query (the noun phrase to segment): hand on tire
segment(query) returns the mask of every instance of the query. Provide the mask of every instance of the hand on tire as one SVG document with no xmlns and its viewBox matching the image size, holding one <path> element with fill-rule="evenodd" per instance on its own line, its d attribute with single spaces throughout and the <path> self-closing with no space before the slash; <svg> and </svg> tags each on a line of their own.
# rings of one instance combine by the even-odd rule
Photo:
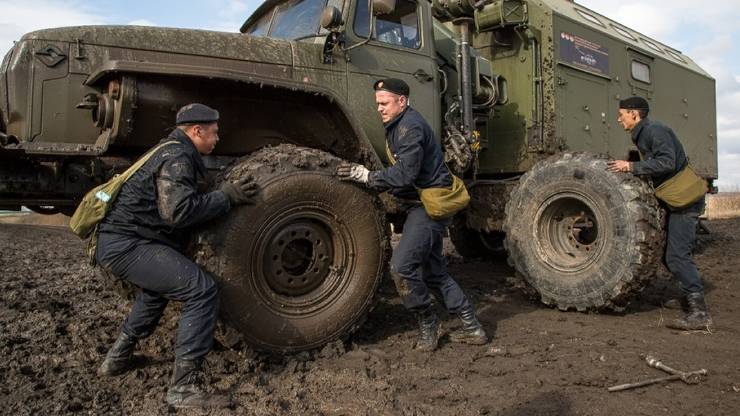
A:
<svg viewBox="0 0 740 416">
<path fill-rule="evenodd" d="M 631 162 L 626 161 L 622 160 L 613 160 L 607 162 L 607 170 L 611 172 L 631 172 Z"/>
<path fill-rule="evenodd" d="M 246 204 L 251 205 L 255 203 L 255 197 L 259 191 L 257 184 L 251 176 L 247 176 L 238 180 L 235 182 L 225 182 L 221 184 L 220 189 L 228 198 L 232 205 L 244 205 Z"/>
<path fill-rule="evenodd" d="M 336 173 L 340 180 L 346 180 L 353 181 L 364 184 L 368 182 L 369 170 L 363 166 L 359 164 L 352 163 L 346 162 L 341 162 L 337 168 Z"/>
</svg>

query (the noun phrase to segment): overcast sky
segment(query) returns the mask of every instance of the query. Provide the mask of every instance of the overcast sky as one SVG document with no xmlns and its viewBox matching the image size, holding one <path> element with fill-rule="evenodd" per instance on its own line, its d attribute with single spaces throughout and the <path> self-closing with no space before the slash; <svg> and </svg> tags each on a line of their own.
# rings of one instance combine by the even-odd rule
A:
<svg viewBox="0 0 740 416">
<path fill-rule="evenodd" d="M 717 94 L 719 153 L 719 186 L 722 191 L 740 191 L 740 0 L 715 0 L 707 2 L 691 0 L 582 0 L 578 3 L 684 52 L 712 75 L 717 80 Z M 219 0 L 181 1 L 165 0 L 154 1 L 130 0 L 126 1 L 100 0 L 16 0 L 12 1 L 0 0 L 0 54 L 4 54 L 22 34 L 39 28 L 93 24 L 132 24 L 237 31 L 244 20 L 262 2 L 255 0 Z"/>
</svg>

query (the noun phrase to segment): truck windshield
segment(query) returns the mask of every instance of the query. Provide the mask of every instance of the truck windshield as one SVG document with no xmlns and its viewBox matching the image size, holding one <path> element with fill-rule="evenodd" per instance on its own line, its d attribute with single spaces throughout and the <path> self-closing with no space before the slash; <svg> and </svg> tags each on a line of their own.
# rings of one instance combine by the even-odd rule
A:
<svg viewBox="0 0 740 416">
<path fill-rule="evenodd" d="M 320 29 L 319 25 L 321 12 L 326 5 L 327 0 L 290 0 L 277 6 L 272 10 L 266 13 L 245 32 L 254 36 L 268 36 L 273 38 L 286 39 L 291 40 L 318 34 Z"/>
</svg>

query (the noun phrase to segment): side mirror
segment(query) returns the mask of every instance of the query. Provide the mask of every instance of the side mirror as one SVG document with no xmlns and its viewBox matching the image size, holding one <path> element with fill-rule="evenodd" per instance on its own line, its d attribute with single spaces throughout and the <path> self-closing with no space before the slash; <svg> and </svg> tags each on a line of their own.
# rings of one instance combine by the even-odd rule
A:
<svg viewBox="0 0 740 416">
<path fill-rule="evenodd" d="M 330 31 L 334 31 L 340 27 L 343 24 L 341 12 L 337 7 L 333 6 L 326 6 L 323 10 L 320 19 L 320 23 L 321 27 Z"/>
<path fill-rule="evenodd" d="M 396 0 L 368 0 L 370 10 L 369 17 L 369 21 L 367 38 L 363 41 L 342 49 L 345 53 L 346 60 L 349 60 L 347 52 L 353 49 L 366 44 L 373 38 L 376 17 L 380 15 L 390 14 L 395 10 Z M 322 16 L 322 25 L 323 23 L 323 14 Z M 360 1 L 364 0 L 357 0 Z"/>
<path fill-rule="evenodd" d="M 384 15 L 392 13 L 395 9 L 396 4 L 396 0 L 372 0 L 372 8 L 374 16 Z"/>
</svg>

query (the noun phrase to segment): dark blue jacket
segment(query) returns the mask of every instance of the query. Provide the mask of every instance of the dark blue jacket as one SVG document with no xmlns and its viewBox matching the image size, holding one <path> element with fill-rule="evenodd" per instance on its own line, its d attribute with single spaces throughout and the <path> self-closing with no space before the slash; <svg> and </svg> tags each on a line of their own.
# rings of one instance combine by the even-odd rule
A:
<svg viewBox="0 0 740 416">
<path fill-rule="evenodd" d="M 381 192 L 389 189 L 393 195 L 400 198 L 418 200 L 418 192 L 416 188 L 448 187 L 452 185 L 452 178 L 447 167 L 444 162 L 444 157 L 440 144 L 435 139 L 432 129 L 419 113 L 412 108 L 408 107 L 399 115 L 385 125 L 387 143 L 396 160 L 395 164 L 383 170 L 370 172 L 368 178 L 368 187 Z"/>
<path fill-rule="evenodd" d="M 659 185 L 686 167 L 688 163 L 684 150 L 675 133 L 667 125 L 645 118 L 639 122 L 632 132 L 632 141 L 637 147 L 642 156 L 642 160 L 632 164 L 632 173 L 639 175 L 647 175 L 652 177 L 655 186 Z"/>
<path fill-rule="evenodd" d="M 175 140 L 177 144 L 169 144 L 160 149 L 124 184 L 111 209 L 99 226 L 101 232 L 122 234 L 149 240 L 159 241 L 180 250 L 187 239 L 187 228 L 222 215 L 229 211 L 230 203 L 225 194 L 219 190 L 201 194 L 198 190 L 198 180 L 207 178 L 207 171 L 201 156 L 187 135 L 179 129 L 175 129 L 159 143 Z"/>
</svg>

